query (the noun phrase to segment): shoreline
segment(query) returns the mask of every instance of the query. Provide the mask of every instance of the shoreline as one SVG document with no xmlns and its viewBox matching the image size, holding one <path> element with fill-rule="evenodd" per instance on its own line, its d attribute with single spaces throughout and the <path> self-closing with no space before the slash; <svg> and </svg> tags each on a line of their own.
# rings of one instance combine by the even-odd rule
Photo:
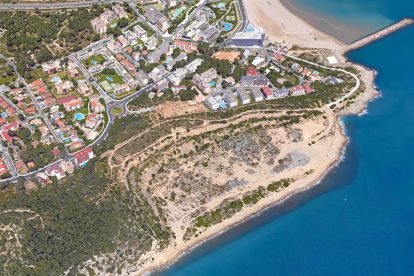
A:
<svg viewBox="0 0 414 276">
<path fill-rule="evenodd" d="M 161 273 L 168 269 L 186 255 L 191 253 L 191 251 L 211 240 L 218 237 L 226 231 L 238 226 L 271 208 L 285 201 L 299 193 L 310 189 L 318 185 L 328 176 L 332 169 L 338 166 L 344 159 L 346 154 L 346 150 L 349 143 L 349 137 L 345 134 L 346 129 L 340 118 L 343 116 L 363 114 L 367 108 L 367 104 L 376 98 L 380 93 L 374 89 L 374 70 L 369 70 L 368 72 L 373 79 L 366 88 L 368 91 L 363 94 L 367 94 L 362 106 L 357 106 L 355 110 L 350 110 L 346 112 L 336 114 L 332 114 L 337 125 L 339 126 L 340 134 L 343 140 L 339 147 L 339 152 L 337 157 L 328 165 L 326 169 L 322 171 L 316 176 L 314 180 L 303 185 L 299 186 L 292 185 L 293 189 L 277 197 L 277 194 L 263 199 L 262 203 L 259 202 L 255 205 L 248 207 L 249 209 L 236 214 L 228 220 L 229 224 L 225 225 L 221 225 L 217 224 L 212 227 L 207 229 L 203 234 L 187 243 L 184 248 L 170 254 L 167 254 L 167 258 L 157 264 L 153 263 L 141 271 L 129 271 L 130 275 L 140 276 L 143 275 L 150 275 L 154 272 Z M 166 252 L 158 252 L 162 254 Z M 219 229 L 214 229 L 214 226 Z"/>
<path fill-rule="evenodd" d="M 366 91 L 358 97 L 359 101 L 354 105 L 343 112 L 333 113 L 334 119 L 340 130 L 340 134 L 343 139 L 342 143 L 338 147 L 339 151 L 337 157 L 328 165 L 326 169 L 318 173 L 317 177 L 306 184 L 298 185 L 292 185 L 294 188 L 281 195 L 270 196 L 263 199 L 262 203 L 259 202 L 255 205 L 251 206 L 232 217 L 222 225 L 218 224 L 209 228 L 200 236 L 191 240 L 180 249 L 174 252 L 174 248 L 171 248 L 172 252 L 168 252 L 169 247 L 165 251 L 155 253 L 159 261 L 140 265 L 143 270 L 136 270 L 128 271 L 129 275 L 149 275 L 153 272 L 161 273 L 169 268 L 186 255 L 196 248 L 213 239 L 218 237 L 226 231 L 240 225 L 267 210 L 287 200 L 298 193 L 311 189 L 322 182 L 330 172 L 344 160 L 347 147 L 349 143 L 349 137 L 345 134 L 346 129 L 340 119 L 342 116 L 366 114 L 367 104 L 381 95 L 375 88 L 374 77 L 375 79 L 375 70 L 371 70 L 360 64 L 350 63 L 356 67 L 360 73 L 365 73 L 359 77 L 365 85 Z M 383 29 L 367 37 L 367 42 L 362 44 L 358 47 L 353 48 L 349 47 L 357 42 L 348 45 L 338 44 L 334 38 L 328 37 L 338 46 L 337 50 L 344 48 L 348 50 L 337 53 L 346 61 L 345 53 L 349 51 L 357 49 L 370 43 L 412 23 L 412 19 L 410 23 L 398 28 L 392 28 L 396 25 L 400 26 L 401 21 Z M 298 20 L 302 20 L 297 17 L 289 11 L 290 15 L 296 17 Z M 381 36 L 375 36 L 382 32 Z M 322 32 L 317 29 L 316 32 Z"/>
</svg>

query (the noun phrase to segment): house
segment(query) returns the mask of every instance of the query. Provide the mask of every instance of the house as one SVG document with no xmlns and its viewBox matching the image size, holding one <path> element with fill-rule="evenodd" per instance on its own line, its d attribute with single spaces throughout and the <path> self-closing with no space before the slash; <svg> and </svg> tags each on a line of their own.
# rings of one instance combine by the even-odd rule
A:
<svg viewBox="0 0 414 276">
<path fill-rule="evenodd" d="M 2 158 L 0 158 L 0 175 L 2 175 L 8 172 L 8 171 L 4 162 Z"/>
<path fill-rule="evenodd" d="M 282 55 L 275 53 L 272 57 L 273 59 L 281 63 L 285 60 L 285 56 L 284 58 Z"/>
<path fill-rule="evenodd" d="M 3 131 L 1 134 L 2 139 L 5 141 L 10 142 L 8 143 L 12 142 L 12 140 L 10 136 L 8 135 L 6 131 Z"/>
<path fill-rule="evenodd" d="M 225 90 L 224 92 L 224 96 L 227 103 L 229 107 L 234 107 L 238 105 L 238 102 L 234 94 L 231 90 Z"/>
<path fill-rule="evenodd" d="M 46 87 L 42 86 L 38 88 L 37 87 L 36 93 L 40 95 L 46 92 L 47 92 L 47 91 Z"/>
<path fill-rule="evenodd" d="M 274 97 L 276 98 L 280 98 L 287 97 L 289 94 L 289 89 L 285 88 L 280 88 L 282 89 L 276 89 L 274 92 Z"/>
<path fill-rule="evenodd" d="M 265 77 L 246 76 L 242 76 L 240 81 L 240 85 L 245 86 L 268 86 L 269 82 L 269 80 Z"/>
<path fill-rule="evenodd" d="M 78 86 L 77 90 L 78 90 L 80 94 L 85 95 L 91 94 L 93 92 L 90 88 L 85 81 L 86 80 L 79 80 L 78 82 Z"/>
<path fill-rule="evenodd" d="M 157 93 L 158 93 L 168 88 L 169 81 L 167 79 L 163 79 L 165 80 L 162 80 L 157 83 L 156 82 L 155 89 L 157 89 Z"/>
<path fill-rule="evenodd" d="M 311 75 L 311 71 L 310 71 L 306 68 L 305 68 L 302 73 L 304 76 L 310 76 Z"/>
<path fill-rule="evenodd" d="M 85 126 L 92 129 L 96 127 L 99 122 L 99 115 L 95 114 L 89 114 L 85 122 Z"/>
<path fill-rule="evenodd" d="M 172 91 L 174 94 L 178 94 L 180 90 L 184 90 L 182 89 L 186 90 L 187 88 L 187 86 L 183 85 L 179 85 L 181 86 L 174 86 L 172 87 Z"/>
<path fill-rule="evenodd" d="M 233 86 L 235 83 L 235 79 L 232 77 L 227 77 L 225 80 L 225 81 L 228 87 L 229 86 Z"/>
<path fill-rule="evenodd" d="M 135 52 L 132 54 L 132 58 L 136 61 L 139 61 L 140 57 L 140 53 L 139 52 Z"/>
<path fill-rule="evenodd" d="M 8 107 L 6 110 L 6 111 L 9 116 L 13 116 L 13 115 L 17 114 L 17 113 L 13 107 Z"/>
<path fill-rule="evenodd" d="M 238 88 L 237 90 L 238 96 L 242 103 L 242 104 L 246 104 L 250 103 L 250 96 L 249 96 L 244 88 Z"/>
<path fill-rule="evenodd" d="M 251 89 L 251 95 L 256 102 L 259 101 L 263 101 L 264 97 L 263 99 L 263 95 L 260 90 L 260 89 L 255 87 Z"/>
<path fill-rule="evenodd" d="M 19 128 L 19 124 L 16 122 L 14 122 L 10 124 L 3 128 L 3 130 L 7 132 L 7 131 L 11 130 L 9 131 L 15 131 Z"/>
<path fill-rule="evenodd" d="M 68 172 L 70 174 L 74 172 L 74 166 L 71 161 L 63 161 L 59 163 L 59 165 L 63 171 Z"/>
<path fill-rule="evenodd" d="M 315 90 L 311 88 L 311 84 L 310 83 L 306 83 L 302 86 L 305 88 L 305 92 L 308 93 L 315 92 Z"/>
<path fill-rule="evenodd" d="M 82 147 L 83 146 L 83 142 L 81 140 L 77 140 L 79 141 L 74 142 L 69 145 L 69 149 L 72 150 L 74 150 Z"/>
<path fill-rule="evenodd" d="M 126 60 L 121 60 L 121 62 L 128 71 L 134 71 L 135 69 L 135 68 L 129 61 L 125 59 Z"/>
<path fill-rule="evenodd" d="M 127 84 L 123 84 L 121 85 L 118 83 L 117 83 L 114 89 L 114 93 L 117 95 L 121 94 L 129 90 L 129 88 Z"/>
<path fill-rule="evenodd" d="M 42 172 L 41 172 L 37 174 L 36 175 L 36 179 L 43 184 L 47 184 L 50 181 L 49 176 Z"/>
<path fill-rule="evenodd" d="M 320 79 L 321 77 L 319 76 L 319 72 L 315 71 L 309 76 L 309 79 L 312 81 L 316 81 Z"/>
<path fill-rule="evenodd" d="M 35 148 L 40 144 L 39 141 L 36 140 L 32 142 L 31 145 Z"/>
<path fill-rule="evenodd" d="M 7 119 L 5 118 L 0 118 L 0 126 L 7 124 Z"/>
<path fill-rule="evenodd" d="M 54 164 L 50 166 L 46 169 L 47 175 L 48 175 L 52 177 L 53 176 L 57 177 L 58 181 L 66 176 L 64 172 L 59 166 L 58 164 Z"/>
<path fill-rule="evenodd" d="M 83 107 L 82 99 L 81 98 L 77 98 L 76 100 L 75 96 L 71 95 L 58 101 L 67 111 L 72 111 Z"/>
<path fill-rule="evenodd" d="M 267 100 L 273 99 L 274 98 L 273 96 L 273 92 L 266 86 L 267 87 L 262 87 L 262 89 L 261 90 L 264 96 Z"/>
<path fill-rule="evenodd" d="M 44 64 L 42 66 L 42 73 L 45 74 L 52 74 L 58 71 L 61 71 L 61 68 L 60 61 L 55 61 L 50 63 Z"/>
<path fill-rule="evenodd" d="M 88 147 L 79 152 L 75 154 L 74 155 L 74 161 L 76 165 L 80 166 L 84 166 L 88 161 L 94 157 L 94 155 L 92 149 L 93 148 Z"/>
<path fill-rule="evenodd" d="M 36 89 L 40 87 L 43 87 L 43 83 L 42 80 L 38 79 L 34 81 L 29 85 L 30 87 L 28 88 L 32 89 Z"/>
<path fill-rule="evenodd" d="M 117 40 L 118 42 L 121 46 L 123 48 L 128 46 L 128 42 L 126 38 L 122 35 L 121 35 L 117 37 Z"/>
<path fill-rule="evenodd" d="M 99 102 L 99 99 L 95 99 L 91 101 L 91 108 L 94 113 L 98 113 L 103 112 L 105 111 L 105 107 Z"/>
<path fill-rule="evenodd" d="M 22 160 L 20 160 L 14 163 L 14 164 L 17 170 L 19 171 L 24 169 L 27 168 L 25 164 Z"/>
<path fill-rule="evenodd" d="M 15 96 L 22 93 L 23 91 L 23 89 L 21 88 L 15 88 L 17 89 L 12 89 L 10 92 L 11 95 Z"/>
<path fill-rule="evenodd" d="M 34 115 L 36 112 L 36 108 L 34 106 L 27 108 L 25 111 L 25 113 L 29 115 L 30 116 Z"/>
<path fill-rule="evenodd" d="M 292 94 L 293 95 L 298 95 L 303 94 L 305 93 L 305 89 L 301 84 L 300 86 L 296 86 L 291 88 Z"/>
<path fill-rule="evenodd" d="M 211 96 L 205 99 L 206 106 L 207 105 L 209 107 L 213 110 L 217 110 L 219 108 L 219 104 L 215 98 Z"/>
<path fill-rule="evenodd" d="M 55 87 L 58 94 L 63 94 L 67 93 L 71 90 L 72 84 L 70 81 L 64 81 L 66 82 L 59 81 L 57 83 L 56 81 Z"/>
<path fill-rule="evenodd" d="M 52 94 L 50 92 L 46 92 L 48 93 L 43 93 L 45 94 L 41 95 L 41 99 L 44 100 L 48 99 L 48 98 L 52 97 Z"/>
<path fill-rule="evenodd" d="M 57 147 L 56 147 L 51 151 L 55 157 L 60 155 L 61 154 L 61 150 Z"/>
<path fill-rule="evenodd" d="M 259 57 L 255 57 L 252 63 L 252 65 L 253 65 L 257 68 L 263 67 L 264 66 L 266 62 L 265 58 Z"/>
<path fill-rule="evenodd" d="M 174 49 L 179 48 L 181 50 L 187 52 L 185 53 L 190 53 L 194 51 L 196 51 L 198 52 L 197 46 L 195 44 L 181 41 L 177 40 L 176 39 L 173 43 L 173 47 Z"/>
<path fill-rule="evenodd" d="M 249 67 L 247 71 L 246 72 L 246 76 L 258 76 L 258 72 L 252 67 Z"/>
</svg>

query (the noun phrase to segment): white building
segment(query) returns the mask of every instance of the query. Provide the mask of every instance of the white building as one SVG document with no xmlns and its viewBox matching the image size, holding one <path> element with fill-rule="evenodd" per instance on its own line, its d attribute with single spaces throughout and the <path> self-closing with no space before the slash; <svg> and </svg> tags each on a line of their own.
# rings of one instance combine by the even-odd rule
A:
<svg viewBox="0 0 414 276">
<path fill-rule="evenodd" d="M 239 104 L 238 103 L 237 99 L 231 90 L 225 90 L 224 95 L 226 101 L 230 108 L 231 107 L 235 107 Z"/>
<path fill-rule="evenodd" d="M 219 108 L 219 104 L 215 98 L 211 96 L 207 98 L 206 98 L 205 102 L 207 106 L 211 108 L 213 110 L 217 110 Z"/>
</svg>

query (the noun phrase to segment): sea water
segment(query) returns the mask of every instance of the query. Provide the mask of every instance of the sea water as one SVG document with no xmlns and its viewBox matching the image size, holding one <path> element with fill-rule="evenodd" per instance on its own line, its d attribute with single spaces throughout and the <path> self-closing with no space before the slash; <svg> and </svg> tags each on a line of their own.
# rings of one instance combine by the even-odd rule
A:
<svg viewBox="0 0 414 276">
<path fill-rule="evenodd" d="M 395 1 L 383 0 L 315 0 L 311 1 L 305 0 L 281 0 L 284 5 L 292 12 L 302 18 L 313 26 L 319 29 L 345 43 L 350 43 L 367 35 L 375 32 L 405 17 L 412 17 L 414 12 L 413 0 L 399 0 Z"/>
<path fill-rule="evenodd" d="M 364 65 L 377 71 L 375 84 L 382 95 L 369 104 L 367 113 L 362 116 L 343 117 L 342 121 L 350 140 L 343 161 L 329 173 L 322 183 L 296 195 L 195 248 L 166 270 L 152 274 L 167 276 L 214 275 L 237 276 L 243 275 L 250 276 L 299 275 L 303 276 L 328 275 L 373 275 L 377 276 L 402 275 L 414 275 L 414 76 L 414 54 L 414 27 L 410 26 L 358 50 L 347 54 L 350 60 Z M 367 4 L 380 3 L 381 8 L 373 10 L 395 21 L 408 16 L 414 17 L 414 1 L 369 1 L 362 1 Z M 346 7 L 345 1 L 329 1 Z M 313 0 L 312 5 L 321 3 L 325 0 Z M 358 1 L 348 0 L 352 4 Z"/>
</svg>

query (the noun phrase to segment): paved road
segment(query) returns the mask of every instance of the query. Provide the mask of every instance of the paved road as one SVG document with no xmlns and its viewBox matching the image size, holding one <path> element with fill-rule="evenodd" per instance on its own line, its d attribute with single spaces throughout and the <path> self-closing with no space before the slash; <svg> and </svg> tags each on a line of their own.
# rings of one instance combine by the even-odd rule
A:
<svg viewBox="0 0 414 276">
<path fill-rule="evenodd" d="M 345 70 L 342 69 L 332 68 L 324 66 L 302 59 L 289 55 L 285 54 L 285 56 L 287 56 L 291 58 L 316 66 L 326 69 L 334 71 L 339 71 L 347 74 L 352 76 L 356 81 L 356 84 L 354 88 L 349 92 L 339 99 L 334 102 L 325 105 L 329 108 L 333 105 L 336 105 L 350 96 L 360 87 L 360 81 L 358 77 L 354 74 Z"/>
<path fill-rule="evenodd" d="M 118 0 L 94 0 L 90 1 L 86 1 L 72 2 L 62 3 L 40 4 L 42 3 L 32 4 L 6 4 L 4 3 L 0 4 L 0 10 L 23 10 L 44 9 L 58 9 L 73 8 L 88 7 L 93 5 L 96 4 L 100 5 L 113 3 L 116 2 L 122 3 L 122 1 Z"/>
<path fill-rule="evenodd" d="M 24 79 L 17 70 L 16 66 L 7 58 L 0 54 L 0 58 L 1 58 L 5 59 L 14 70 L 17 75 L 24 85 L 26 89 L 28 94 L 33 102 L 38 111 L 40 116 L 41 116 L 52 133 L 55 139 L 58 143 L 62 143 L 62 141 L 59 135 L 55 132 L 54 128 L 47 117 L 44 113 L 37 101 L 32 92 L 29 88 L 25 80 Z"/>
</svg>

